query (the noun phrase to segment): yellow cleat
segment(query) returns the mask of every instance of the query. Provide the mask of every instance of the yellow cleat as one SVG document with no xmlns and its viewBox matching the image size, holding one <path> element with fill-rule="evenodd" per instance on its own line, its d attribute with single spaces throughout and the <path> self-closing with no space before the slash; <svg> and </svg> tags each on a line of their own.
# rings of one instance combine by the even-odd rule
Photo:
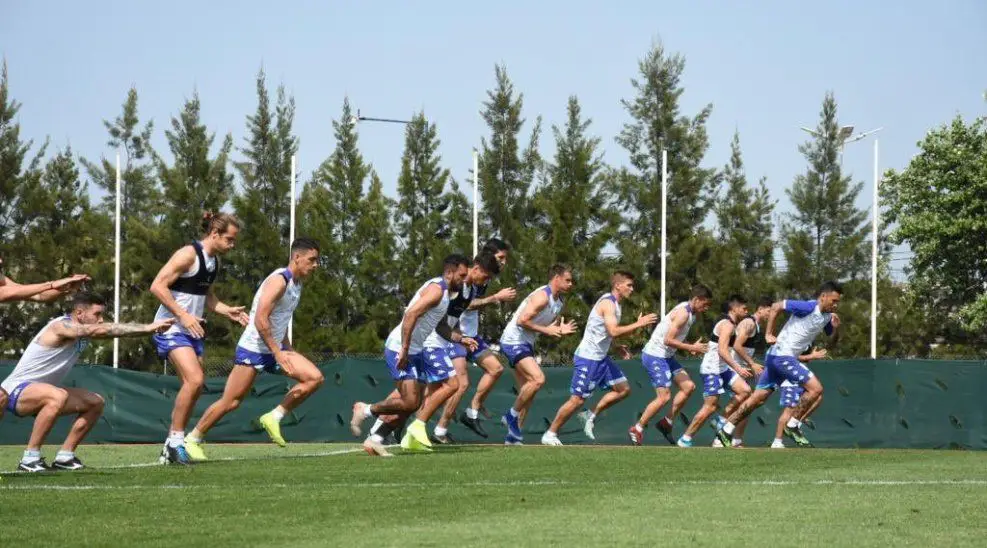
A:
<svg viewBox="0 0 987 548">
<path fill-rule="evenodd" d="M 420 420 L 416 420 L 407 428 L 407 434 L 410 434 L 414 441 L 423 446 L 431 448 L 432 444 L 429 438 L 426 424 Z"/>
<path fill-rule="evenodd" d="M 198 442 L 190 441 L 187 436 L 184 441 L 184 446 L 187 454 L 192 461 L 197 462 L 207 461 L 208 459 L 202 448 L 202 441 Z"/>
<path fill-rule="evenodd" d="M 427 452 L 425 453 L 433 452 L 433 449 L 418 442 L 418 440 L 409 433 L 407 431 L 401 441 L 401 449 L 411 452 Z"/>
<path fill-rule="evenodd" d="M 281 434 L 279 422 L 275 420 L 271 414 L 268 413 L 260 417 L 259 422 L 269 436 L 272 442 L 276 444 L 280 447 L 285 447 L 287 443 Z"/>
</svg>

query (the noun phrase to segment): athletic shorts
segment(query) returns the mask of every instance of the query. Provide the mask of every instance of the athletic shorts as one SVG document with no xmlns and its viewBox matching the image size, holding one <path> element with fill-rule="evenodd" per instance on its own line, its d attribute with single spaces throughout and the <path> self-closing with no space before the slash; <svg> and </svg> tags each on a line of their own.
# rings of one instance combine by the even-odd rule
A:
<svg viewBox="0 0 987 548">
<path fill-rule="evenodd" d="M 781 382 L 787 380 L 794 384 L 801 386 L 815 375 L 794 356 L 782 356 L 770 354 L 766 355 L 764 363 L 765 367 L 757 382 L 757 389 L 775 390 Z"/>
<path fill-rule="evenodd" d="M 418 372 L 418 382 L 428 384 L 444 381 L 455 376 L 456 372 L 449 353 L 451 345 L 445 348 L 424 348 L 422 355 L 422 362 Z"/>
<path fill-rule="evenodd" d="M 16 416 L 21 417 L 22 415 L 18 414 L 16 410 L 17 403 L 21 394 L 26 387 L 33 383 L 30 381 L 25 381 L 18 384 L 8 395 L 8 400 L 6 406 L 6 410 Z"/>
<path fill-rule="evenodd" d="M 779 394 L 781 406 L 787 408 L 793 408 L 797 407 L 804 389 L 800 386 L 795 386 L 783 385 L 779 387 Z"/>
<path fill-rule="evenodd" d="M 609 356 L 599 360 L 586 359 L 576 355 L 574 359 L 574 365 L 570 393 L 583 399 L 588 399 L 596 388 L 604 388 L 609 389 L 622 382 L 627 382 L 625 375 Z"/>
<path fill-rule="evenodd" d="M 449 355 L 451 359 L 464 358 L 471 362 L 475 362 L 478 356 L 480 356 L 491 349 L 489 347 L 483 338 L 477 336 L 472 338 L 476 341 L 478 346 L 476 351 L 468 351 L 464 345 L 457 343 L 451 343 L 451 348 L 449 351 Z"/>
<path fill-rule="evenodd" d="M 516 367 L 517 363 L 523 359 L 529 357 L 534 357 L 532 345 L 525 343 L 518 345 L 513 345 L 501 343 L 501 352 L 507 357 L 509 365 L 513 368 Z"/>
<path fill-rule="evenodd" d="M 237 346 L 235 351 L 234 362 L 235 365 L 251 367 L 258 371 L 263 371 L 268 373 L 277 374 L 281 372 L 281 367 L 277 362 L 273 354 L 256 352 Z"/>
<path fill-rule="evenodd" d="M 152 336 L 152 340 L 155 346 L 159 358 L 166 359 L 171 350 L 183 347 L 191 347 L 197 356 L 202 356 L 204 349 L 204 339 L 196 339 L 183 332 L 173 332 L 160 335 L 156 334 Z"/>
<path fill-rule="evenodd" d="M 717 374 L 702 374 L 703 386 L 703 397 L 716 396 L 724 394 L 728 391 L 733 392 L 732 386 L 735 381 L 742 378 L 732 368 Z"/>
<path fill-rule="evenodd" d="M 655 356 L 647 353 L 642 353 L 641 357 L 643 365 L 649 376 L 651 384 L 654 388 L 670 388 L 672 377 L 678 373 L 682 368 L 681 364 L 673 357 L 668 358 Z"/>
<path fill-rule="evenodd" d="M 409 354 L 405 369 L 401 370 L 397 368 L 398 352 L 385 348 L 385 360 L 390 373 L 393 380 L 397 382 L 409 380 L 418 381 L 420 373 L 424 368 L 423 353 Z"/>
</svg>

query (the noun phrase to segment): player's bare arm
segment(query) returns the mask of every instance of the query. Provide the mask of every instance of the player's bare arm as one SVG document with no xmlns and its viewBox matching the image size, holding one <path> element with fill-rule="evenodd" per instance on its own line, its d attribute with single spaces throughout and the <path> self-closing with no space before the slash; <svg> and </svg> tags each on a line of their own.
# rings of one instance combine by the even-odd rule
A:
<svg viewBox="0 0 987 548">
<path fill-rule="evenodd" d="M 169 288 L 177 281 L 180 276 L 192 267 L 196 259 L 196 254 L 193 246 L 189 245 L 177 250 L 159 271 L 151 285 L 150 291 L 194 338 L 204 338 L 205 332 L 201 325 L 202 318 L 197 318 L 181 307 L 173 297 Z"/>
</svg>

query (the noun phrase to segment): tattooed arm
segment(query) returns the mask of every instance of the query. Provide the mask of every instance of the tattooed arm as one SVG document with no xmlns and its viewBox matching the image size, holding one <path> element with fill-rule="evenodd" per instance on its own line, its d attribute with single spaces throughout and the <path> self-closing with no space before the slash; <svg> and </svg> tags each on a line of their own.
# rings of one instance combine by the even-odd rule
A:
<svg viewBox="0 0 987 548">
<path fill-rule="evenodd" d="M 163 333 L 175 323 L 175 319 L 167 319 L 149 324 L 119 323 L 82 324 L 68 320 L 52 324 L 41 336 L 40 342 L 47 346 L 63 346 L 69 341 L 82 338 L 105 339 L 123 337 L 131 337 L 144 336 L 154 333 Z"/>
</svg>

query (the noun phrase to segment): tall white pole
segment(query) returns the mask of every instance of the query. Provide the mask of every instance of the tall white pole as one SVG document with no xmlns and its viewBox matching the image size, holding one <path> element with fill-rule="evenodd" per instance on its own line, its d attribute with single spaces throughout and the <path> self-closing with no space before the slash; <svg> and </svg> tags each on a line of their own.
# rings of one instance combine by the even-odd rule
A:
<svg viewBox="0 0 987 548">
<path fill-rule="evenodd" d="M 478 179 L 478 152 L 474 149 L 472 154 L 473 166 L 473 256 L 478 255 L 478 195 L 478 188 L 479 184 Z"/>
<path fill-rule="evenodd" d="M 666 266 L 667 244 L 667 218 L 666 214 L 667 196 L 667 150 L 662 150 L 662 168 L 661 191 L 661 313 L 663 317 L 666 312 Z"/>
<path fill-rule="evenodd" d="M 119 152 L 116 156 L 115 215 L 115 243 L 114 276 L 115 280 L 114 285 L 114 322 L 120 322 L 120 277 L 121 249 L 121 204 L 122 200 L 121 189 L 122 185 L 121 170 L 121 162 Z M 119 339 L 114 337 L 113 344 L 113 366 L 115 369 L 119 367 Z"/>
<path fill-rule="evenodd" d="M 875 139 L 874 146 L 874 173 L 873 204 L 872 221 L 873 219 L 872 236 L 871 311 L 871 359 L 877 359 L 877 297 L 878 259 L 879 217 L 880 216 L 879 205 L 879 185 L 880 181 L 879 164 L 879 147 L 878 140 Z"/>
<path fill-rule="evenodd" d="M 290 246 L 295 238 L 296 212 L 296 155 L 293 155 L 291 159 L 290 188 L 290 208 L 289 231 L 289 262 L 290 260 Z M 293 319 L 289 319 L 288 334 L 289 343 L 293 343 Z"/>
</svg>

